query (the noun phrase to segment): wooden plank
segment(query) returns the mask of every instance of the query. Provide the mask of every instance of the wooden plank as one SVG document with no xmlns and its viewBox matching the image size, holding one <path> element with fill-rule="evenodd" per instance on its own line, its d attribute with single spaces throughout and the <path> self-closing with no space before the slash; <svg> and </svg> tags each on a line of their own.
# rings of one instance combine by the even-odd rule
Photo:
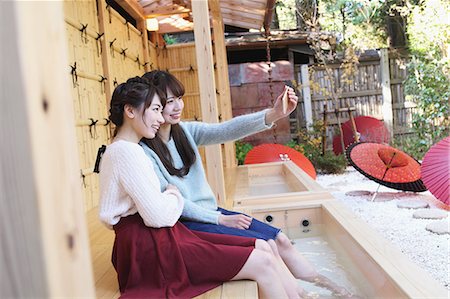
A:
<svg viewBox="0 0 450 299">
<path fill-rule="evenodd" d="M 344 92 L 336 96 L 340 99 L 369 96 L 380 95 L 382 94 L 382 89 L 371 89 L 367 90 L 359 90 Z M 321 101 L 329 98 L 329 97 L 321 95 L 315 95 L 312 97 L 312 101 Z"/>
<path fill-rule="evenodd" d="M 258 298 L 258 290 L 256 281 L 244 280 L 239 281 L 233 281 L 223 284 L 222 291 L 221 299 L 225 299 L 246 298 Z"/>
<path fill-rule="evenodd" d="M 390 80 L 388 50 L 386 49 L 380 49 L 379 52 L 380 57 L 381 79 L 382 92 L 383 96 L 382 112 L 383 116 L 383 120 L 391 136 L 391 139 L 393 139 L 393 121 L 392 100 L 391 87 Z"/>
<path fill-rule="evenodd" d="M 150 65 L 151 62 L 149 53 L 148 42 L 148 32 L 146 26 L 146 22 L 144 18 L 140 18 L 142 19 L 137 20 L 137 24 L 138 30 L 142 31 L 142 40 L 143 58 L 145 66 L 144 67 L 146 72 L 150 71 L 151 70 Z"/>
<path fill-rule="evenodd" d="M 368 226 L 363 223 L 360 219 L 346 208 L 339 201 L 329 201 L 322 204 L 323 209 L 328 213 L 330 213 L 351 237 L 358 242 L 358 243 L 376 264 L 379 265 L 390 278 L 408 298 L 447 298 L 448 291 L 441 286 L 426 272 L 413 263 L 398 250 L 390 244 L 376 232 Z M 374 276 L 372 281 L 377 280 Z M 364 268 L 368 265 L 364 263 Z"/>
<path fill-rule="evenodd" d="M 102 64 L 104 76 L 109 79 L 106 82 L 105 94 L 106 98 L 106 106 L 109 107 L 110 101 L 114 87 L 113 82 L 112 74 L 110 70 L 112 62 L 111 63 L 111 58 L 109 54 L 109 47 L 107 37 L 108 32 L 106 30 L 108 22 L 107 16 L 105 15 L 106 9 L 106 0 L 98 0 L 98 15 L 100 32 L 105 34 L 101 40 L 102 56 Z"/>
<path fill-rule="evenodd" d="M 210 11 L 211 15 L 214 41 L 214 50 L 216 61 L 216 81 L 218 93 L 219 107 L 220 114 L 222 117 L 222 121 L 233 119 L 230 87 L 228 70 L 227 55 L 224 34 L 224 26 L 219 5 L 219 0 L 209 0 Z M 224 144 L 224 167 L 230 167 L 237 165 L 234 142 L 228 142 Z"/>
<path fill-rule="evenodd" d="M 217 123 L 218 119 L 216 95 L 216 89 L 214 79 L 214 73 L 211 42 L 211 38 L 209 22 L 208 4 L 207 1 L 197 0 L 192 0 L 192 7 L 194 20 L 194 33 L 196 44 L 196 52 L 198 72 L 198 78 L 200 93 L 202 117 L 205 122 L 212 123 Z M 220 145 L 212 145 L 205 148 L 205 152 L 207 164 L 206 170 L 209 184 L 210 184 L 220 205 L 225 203 L 225 192 L 221 149 Z"/>
<path fill-rule="evenodd" d="M 301 65 L 300 70 L 301 73 L 302 91 L 304 106 L 304 111 L 307 130 L 312 130 L 313 118 L 312 114 L 311 95 L 309 77 L 308 65 Z"/>
<path fill-rule="evenodd" d="M 67 74 L 67 47 L 62 2 L 28 2 L 1 1 L 0 6 L 0 30 L 2 39 L 9 42 L 2 44 L 2 54 L 9 59 L 1 59 L 0 77 L 3 84 L 2 99 L 15 99 L 2 101 L 3 106 L 0 119 L 2 138 L 7 141 L 0 146 L 2 171 L 1 190 L 2 254 L 1 269 L 7 269 L 7 275 L 2 275 L 1 290 L 4 298 L 21 298 L 32 297 L 49 298 L 66 297 L 93 298 L 94 292 L 86 228 L 79 182 L 75 132 L 73 124 L 73 105 L 62 99 L 70 99 L 70 89 Z"/>
</svg>

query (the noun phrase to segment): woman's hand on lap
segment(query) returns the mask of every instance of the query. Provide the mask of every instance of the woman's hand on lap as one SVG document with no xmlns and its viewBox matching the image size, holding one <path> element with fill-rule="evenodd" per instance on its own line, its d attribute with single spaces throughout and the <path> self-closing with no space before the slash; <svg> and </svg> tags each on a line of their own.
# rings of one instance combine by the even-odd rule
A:
<svg viewBox="0 0 450 299">
<path fill-rule="evenodd" d="M 218 220 L 219 224 L 224 226 L 241 229 L 248 229 L 250 226 L 252 219 L 252 218 L 246 215 L 241 214 L 238 214 L 234 215 L 220 215 Z"/>
</svg>

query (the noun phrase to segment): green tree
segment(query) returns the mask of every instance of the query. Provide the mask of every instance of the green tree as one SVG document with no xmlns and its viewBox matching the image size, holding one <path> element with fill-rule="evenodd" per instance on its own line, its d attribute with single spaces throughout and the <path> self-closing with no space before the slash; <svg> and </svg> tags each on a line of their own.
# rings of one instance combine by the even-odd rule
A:
<svg viewBox="0 0 450 299">
<path fill-rule="evenodd" d="M 450 117 L 449 109 L 450 91 L 450 2 L 443 0 L 422 1 L 419 5 L 411 6 L 408 15 L 408 24 L 409 50 L 411 54 L 410 62 L 407 66 L 408 76 L 405 82 L 406 99 L 417 104 L 418 113 L 413 115 L 413 129 L 416 135 L 408 141 L 408 145 L 415 154 L 417 159 L 421 159 L 430 146 L 449 135 Z"/>
</svg>

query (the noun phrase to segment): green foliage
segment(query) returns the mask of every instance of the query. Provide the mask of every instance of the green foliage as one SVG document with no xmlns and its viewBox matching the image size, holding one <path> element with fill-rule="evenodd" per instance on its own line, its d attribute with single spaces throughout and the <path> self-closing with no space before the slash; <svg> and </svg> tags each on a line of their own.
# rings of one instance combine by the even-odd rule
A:
<svg viewBox="0 0 450 299">
<path fill-rule="evenodd" d="M 391 142 L 393 147 L 397 148 L 403 151 L 411 156 L 417 160 L 422 160 L 424 155 L 428 150 L 430 146 L 426 141 L 415 135 L 408 135 L 400 136 Z"/>
<path fill-rule="evenodd" d="M 445 137 L 449 135 L 450 115 L 449 111 L 450 87 L 450 65 L 449 61 L 441 60 L 429 60 L 423 57 L 417 56 L 413 56 L 408 66 L 408 75 L 405 86 L 406 99 L 417 104 L 417 113 L 413 114 L 413 122 L 412 126 L 416 136 L 410 138 L 407 142 L 407 147 L 415 147 L 415 149 L 410 149 L 414 154 L 417 159 L 421 159 L 426 150 L 432 145 Z"/>
<path fill-rule="evenodd" d="M 367 0 L 355 0 L 351 1 L 337 0 L 322 0 L 319 5 L 320 23 L 322 30 L 335 32 L 340 34 L 343 39 L 343 44 L 351 44 L 356 49 L 363 50 L 377 48 L 386 47 L 387 36 L 385 28 L 383 11 L 386 9 L 386 1 L 380 0 L 369 1 Z"/>
<path fill-rule="evenodd" d="M 336 174 L 343 173 L 348 165 L 344 155 L 335 156 L 333 152 L 326 152 L 322 156 L 322 150 L 321 137 L 323 129 L 323 123 L 320 121 L 315 121 L 310 130 L 303 129 L 298 132 L 298 141 L 292 140 L 286 144 L 288 146 L 304 154 L 313 164 L 317 172 L 327 174 L 333 173 Z"/>
<path fill-rule="evenodd" d="M 164 34 L 163 37 L 163 38 L 167 45 L 170 45 L 178 43 L 178 41 L 176 37 L 172 35 L 168 34 Z"/>
<path fill-rule="evenodd" d="M 408 15 L 408 22 L 407 31 L 409 39 L 410 48 L 412 52 L 419 55 L 432 57 L 440 59 L 447 50 L 450 42 L 450 2 L 447 0 L 429 0 L 424 2 L 420 5 L 412 6 Z"/>
<path fill-rule="evenodd" d="M 282 1 L 278 0 L 275 7 L 276 11 L 278 17 L 279 29 L 283 30 L 294 29 L 297 27 L 296 19 L 295 0 L 284 0 Z"/>
<path fill-rule="evenodd" d="M 240 141 L 236 141 L 235 144 L 236 158 L 238 161 L 238 165 L 243 165 L 244 163 L 245 158 L 247 154 L 253 147 L 251 144 Z"/>
<path fill-rule="evenodd" d="M 344 155 L 335 155 L 332 151 L 327 151 L 323 156 L 319 155 L 314 158 L 314 162 L 313 164 L 317 170 L 321 173 L 326 174 L 339 174 L 344 173 L 347 166 L 347 161 Z"/>
</svg>

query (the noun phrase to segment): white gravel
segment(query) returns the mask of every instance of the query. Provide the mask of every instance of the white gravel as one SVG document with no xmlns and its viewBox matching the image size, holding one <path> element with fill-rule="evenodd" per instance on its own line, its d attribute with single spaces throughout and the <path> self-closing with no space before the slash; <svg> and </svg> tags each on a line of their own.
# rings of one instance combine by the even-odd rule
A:
<svg viewBox="0 0 450 299">
<path fill-rule="evenodd" d="M 435 221 L 446 221 L 450 226 L 450 216 L 443 220 L 423 219 L 413 218 L 414 209 L 401 209 L 397 207 L 397 202 L 405 200 L 422 200 L 433 196 L 429 191 L 417 194 L 399 191 L 382 186 L 379 189 L 379 195 L 374 202 L 370 202 L 371 196 L 350 196 L 345 193 L 349 191 L 362 190 L 375 191 L 379 185 L 375 182 L 368 179 L 350 166 L 343 175 L 317 175 L 317 182 L 329 191 L 356 214 L 400 250 L 420 267 L 427 271 L 430 275 L 450 291 L 450 234 L 440 235 L 429 232 L 425 228 L 428 223 Z M 385 200 L 390 198 L 394 200 Z"/>
</svg>

